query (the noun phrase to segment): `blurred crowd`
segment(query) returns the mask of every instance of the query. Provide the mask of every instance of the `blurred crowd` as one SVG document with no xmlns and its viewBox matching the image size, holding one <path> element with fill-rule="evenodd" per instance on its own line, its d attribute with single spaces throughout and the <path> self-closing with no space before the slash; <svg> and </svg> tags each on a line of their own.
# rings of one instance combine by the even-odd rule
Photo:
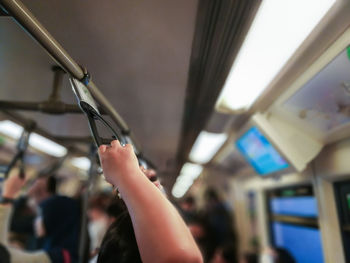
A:
<svg viewBox="0 0 350 263">
<path fill-rule="evenodd" d="M 11 219 L 9 225 L 9 233 L 7 240 L 10 247 L 25 251 L 36 251 L 43 250 L 48 254 L 50 261 L 55 263 L 68 262 L 96 262 L 100 246 L 107 230 L 112 223 L 115 222 L 117 217 L 126 211 L 124 203 L 112 191 L 94 193 L 89 197 L 86 211 L 83 211 L 82 194 L 75 197 L 69 197 L 58 194 L 57 189 L 58 184 L 55 176 L 43 176 L 30 183 L 27 193 L 14 200 Z M 6 262 L 5 257 L 1 257 L 1 253 L 6 253 L 6 250 L 0 248 L 0 263 Z M 87 213 L 87 225 L 82 224 L 83 213 Z M 84 238 L 84 246 L 78 247 L 83 235 Z M 84 191 L 88 191 L 85 187 Z"/>
<path fill-rule="evenodd" d="M 178 204 L 179 210 L 188 226 L 198 245 L 202 253 L 205 262 L 212 263 L 296 263 L 290 253 L 284 249 L 276 247 L 267 248 L 262 251 L 246 252 L 240 253 L 238 239 L 234 227 L 235 226 L 233 212 L 221 197 L 219 192 L 212 188 L 208 188 L 204 193 L 204 204 L 200 209 L 197 205 L 196 200 L 193 196 L 189 195 L 182 199 Z"/>
<path fill-rule="evenodd" d="M 25 251 L 45 251 L 45 255 L 37 255 L 44 258 L 48 256 L 50 262 L 65 263 L 84 262 L 95 263 L 99 252 L 104 249 L 103 240 L 107 240 L 106 235 L 112 225 L 118 224 L 118 234 L 125 237 L 119 242 L 127 242 L 136 244 L 136 241 L 126 241 L 135 238 L 132 232 L 131 220 L 126 215 L 126 207 L 122 199 L 114 192 L 110 191 L 93 193 L 88 195 L 87 203 L 83 204 L 83 197 L 89 189 L 83 187 L 81 192 L 74 198 L 57 194 L 57 180 L 55 176 L 42 176 L 33 181 L 25 194 L 13 201 L 13 209 L 9 227 L 9 233 L 8 240 L 9 246 Z M 278 248 L 272 248 L 259 255 L 255 253 L 239 253 L 238 240 L 234 228 L 234 220 L 231 209 L 221 198 L 218 192 L 210 188 L 204 192 L 204 205 L 198 208 L 195 197 L 188 196 L 180 200 L 176 205 L 202 253 L 204 262 L 213 263 L 255 263 L 259 262 L 266 263 L 291 263 L 295 262 L 291 257 L 288 252 Z M 2 255 L 8 252 L 0 245 L 0 263 L 8 263 Z M 157 187 L 161 187 L 153 172 L 147 177 L 155 182 Z M 138 250 L 136 246 L 128 250 L 138 255 Z"/>
</svg>

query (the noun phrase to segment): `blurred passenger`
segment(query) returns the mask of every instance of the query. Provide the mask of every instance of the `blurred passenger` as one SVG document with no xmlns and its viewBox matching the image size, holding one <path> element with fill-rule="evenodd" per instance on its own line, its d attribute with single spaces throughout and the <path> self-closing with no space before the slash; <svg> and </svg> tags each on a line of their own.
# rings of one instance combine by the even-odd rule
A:
<svg viewBox="0 0 350 263">
<path fill-rule="evenodd" d="M 204 217 L 197 213 L 190 216 L 191 217 L 188 216 L 184 218 L 187 225 L 191 233 L 200 249 L 204 259 L 204 262 L 209 262 L 210 260 L 213 256 L 215 251 L 216 245 L 214 241 L 214 236 L 213 231 Z"/>
<path fill-rule="evenodd" d="M 120 214 L 126 210 L 120 199 L 114 200 L 110 194 L 104 193 L 99 193 L 92 197 L 89 202 L 88 214 L 89 220 L 88 226 L 88 230 L 90 238 L 90 256 L 91 258 L 90 262 L 96 262 L 97 258 L 96 256 L 99 252 L 101 244 L 107 230 L 113 222 L 115 222 L 117 218 Z"/>
<path fill-rule="evenodd" d="M 36 243 L 34 233 L 34 222 L 36 215 L 36 213 L 29 204 L 28 196 L 22 196 L 16 200 L 13 205 L 13 212 L 10 227 L 11 234 L 10 235 L 10 240 L 11 246 L 15 246 L 22 249 L 31 250 L 36 249 Z"/>
<path fill-rule="evenodd" d="M 230 212 L 215 190 L 211 188 L 206 190 L 204 197 L 205 197 L 206 205 L 204 213 L 205 218 L 207 218 L 209 225 L 213 229 L 214 233 L 214 240 L 217 246 L 223 245 L 228 242 L 232 243 L 236 243 L 236 238 L 235 233 L 233 227 L 233 218 L 230 213 Z"/>
<path fill-rule="evenodd" d="M 109 195 L 104 193 L 100 193 L 92 197 L 89 201 L 88 211 L 87 212 L 89 220 L 88 226 L 88 230 L 90 238 L 90 250 L 92 254 L 96 254 L 101 244 L 103 238 L 110 224 L 108 215 L 107 214 L 107 208 L 111 200 Z"/>
<path fill-rule="evenodd" d="M 127 207 L 127 211 L 120 215 L 115 222 L 110 227 L 102 244 L 98 262 L 108 263 L 111 262 L 142 262 L 146 263 L 157 262 L 202 262 L 201 255 L 190 232 L 175 208 L 171 204 L 157 187 L 157 183 L 152 183 L 149 175 L 144 173 L 138 166 L 138 162 L 131 145 L 127 145 L 123 148 L 118 141 L 113 141 L 110 148 L 104 145 L 99 148 L 100 157 L 105 176 L 107 181 L 118 188 L 120 195 Z"/>
<path fill-rule="evenodd" d="M 274 247 L 275 255 L 275 263 L 297 263 L 291 254 L 290 252 L 285 249 L 276 247 L 275 249 Z"/>
<path fill-rule="evenodd" d="M 6 247 L 0 244 L 0 263 L 11 263 L 10 255 Z"/>
<path fill-rule="evenodd" d="M 34 252 L 25 252 L 22 250 L 10 247 L 8 243 L 8 235 L 10 220 L 14 199 L 18 194 L 25 182 L 25 180 L 20 178 L 20 177 L 16 175 L 14 176 L 10 176 L 5 182 L 3 187 L 2 196 L 2 200 L 0 206 L 0 241 L 1 245 L 6 247 L 0 252 L 6 254 L 8 251 L 10 258 L 10 262 L 15 263 L 49 263 L 53 262 L 46 251 L 42 250 Z"/>
<path fill-rule="evenodd" d="M 237 251 L 237 247 L 236 244 L 232 243 L 226 243 L 226 244 L 221 246 L 216 249 L 214 256 L 210 262 L 211 263 L 238 263 Z"/>
<path fill-rule="evenodd" d="M 142 262 L 146 263 L 161 262 L 189 262 L 193 263 L 202 262 L 202 257 L 190 232 L 175 208 L 171 204 L 157 186 L 157 180 L 153 183 L 148 179 L 149 175 L 142 172 L 138 165 L 137 159 L 130 144 L 123 147 L 116 141 L 112 141 L 111 147 L 101 146 L 99 152 L 106 180 L 118 188 L 120 195 L 125 203 L 127 209 L 118 217 L 108 230 L 101 247 L 98 262 L 108 263 L 113 262 Z M 22 252 L 17 249 L 8 248 L 12 262 L 41 263 L 56 262 L 48 256 L 50 251 L 39 251 L 35 253 Z M 2 244 L 7 245 L 8 224 L 11 210 L 11 202 L 7 202 L 0 205 L 0 236 Z M 3 193 L 7 200 L 15 198 L 25 181 L 15 175 L 6 180 Z M 63 262 L 72 262 L 65 252 Z M 70 216 L 68 211 L 62 211 L 63 215 Z M 69 236 L 69 230 L 60 230 Z M 43 215 L 43 227 L 45 227 L 45 215 Z M 41 202 L 49 200 L 52 195 Z M 44 235 L 48 229 L 43 228 Z M 44 194 L 39 196 L 48 196 Z"/>
<path fill-rule="evenodd" d="M 67 257 L 73 262 L 78 261 L 78 250 L 80 226 L 79 206 L 77 201 L 65 196 L 57 195 L 56 190 L 57 182 L 55 176 L 42 176 L 44 177 L 37 178 L 29 190 L 28 195 L 33 198 L 38 207 L 38 215 L 35 221 L 35 226 L 34 226 L 37 237 L 42 238 L 43 243 L 42 247 L 48 254 L 53 263 L 63 262 Z"/>
<path fill-rule="evenodd" d="M 189 220 L 197 215 L 197 212 L 195 199 L 194 197 L 189 195 L 190 196 L 186 196 L 183 200 L 182 199 L 179 203 L 181 214 L 185 220 Z"/>
<path fill-rule="evenodd" d="M 258 258 L 259 258 L 257 253 L 253 253 L 249 252 L 250 253 L 244 253 L 239 262 L 242 263 L 257 263 L 259 262 Z"/>
<path fill-rule="evenodd" d="M 265 249 L 261 256 L 261 263 L 296 263 L 295 259 L 293 257 L 288 250 L 278 247 L 273 247 Z"/>
<path fill-rule="evenodd" d="M 77 262 L 77 252 L 79 228 L 79 212 L 76 202 L 67 197 L 60 196 L 56 195 L 56 181 L 54 177 L 43 177 L 36 180 L 29 191 L 30 196 L 34 199 L 38 206 L 38 216 L 35 222 L 35 229 L 37 236 L 43 238 L 43 250 L 31 253 L 9 247 L 11 262 L 42 263 L 51 262 L 56 263 Z M 9 221 L 12 209 L 12 201 L 17 195 L 21 188 L 24 184 L 24 180 L 20 178 L 17 176 L 10 176 L 6 181 L 3 188 L 3 202 L 0 206 L 0 233 L 1 243 L 8 247 L 8 239 Z"/>
</svg>

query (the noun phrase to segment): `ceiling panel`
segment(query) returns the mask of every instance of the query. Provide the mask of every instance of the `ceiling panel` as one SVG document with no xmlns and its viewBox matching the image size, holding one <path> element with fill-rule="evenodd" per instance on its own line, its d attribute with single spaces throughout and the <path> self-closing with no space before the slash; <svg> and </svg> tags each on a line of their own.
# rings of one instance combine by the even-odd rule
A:
<svg viewBox="0 0 350 263">
<path fill-rule="evenodd" d="M 162 169 L 167 161 L 174 158 L 179 139 L 185 94 L 197 6 L 197 0 L 160 0 L 138 1 L 134 0 L 104 1 L 94 1 L 90 0 L 82 2 L 77 0 L 33 1 L 23 1 L 39 20 L 77 62 L 87 67 L 91 73 L 95 83 L 123 117 L 135 134 L 145 153 L 152 161 Z M 39 101 L 47 98 L 51 90 L 54 75 L 49 68 L 54 64 L 47 54 L 8 17 L 0 17 L 0 24 L 0 100 L 11 100 Z M 58 135 L 88 135 L 86 122 L 82 115 L 67 115 L 55 116 L 38 113 L 26 113 L 26 116 L 36 119 L 41 126 Z M 64 102 L 73 103 L 74 99 L 66 76 L 62 95 Z"/>
</svg>

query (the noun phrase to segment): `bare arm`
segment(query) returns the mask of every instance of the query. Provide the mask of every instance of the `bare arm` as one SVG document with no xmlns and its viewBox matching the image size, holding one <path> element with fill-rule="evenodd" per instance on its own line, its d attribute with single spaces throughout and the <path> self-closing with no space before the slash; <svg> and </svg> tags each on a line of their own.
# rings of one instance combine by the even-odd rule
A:
<svg viewBox="0 0 350 263">
<path fill-rule="evenodd" d="M 25 182 L 25 180 L 20 178 L 18 175 L 11 175 L 5 182 L 3 188 L 2 196 L 7 198 L 14 199 L 18 194 Z M 6 245 L 7 244 L 7 240 L 9 227 L 10 217 L 12 209 L 12 205 L 10 204 L 0 204 L 0 242 L 1 242 Z"/>
<path fill-rule="evenodd" d="M 131 217 L 138 246 L 142 260 L 146 263 L 151 262 L 202 262 L 202 258 L 199 250 L 189 230 L 176 210 L 160 191 L 147 178 L 138 167 L 137 159 L 134 154 L 131 146 L 121 147 L 118 141 L 112 141 L 112 147 L 101 146 L 99 152 L 103 168 L 107 181 L 117 186 L 126 204 Z"/>
</svg>

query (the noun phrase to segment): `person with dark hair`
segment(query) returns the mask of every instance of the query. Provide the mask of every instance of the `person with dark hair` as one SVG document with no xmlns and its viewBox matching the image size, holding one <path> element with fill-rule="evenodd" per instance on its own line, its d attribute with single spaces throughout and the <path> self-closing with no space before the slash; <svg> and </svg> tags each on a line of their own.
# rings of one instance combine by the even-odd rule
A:
<svg viewBox="0 0 350 263">
<path fill-rule="evenodd" d="M 207 219 L 209 227 L 212 229 L 213 233 L 212 245 L 214 250 L 227 244 L 228 243 L 232 244 L 236 244 L 236 235 L 233 227 L 234 223 L 233 218 L 230 212 L 221 199 L 219 195 L 216 190 L 212 188 L 208 188 L 204 193 L 204 197 L 206 202 L 205 206 L 205 210 L 202 215 Z"/>
<path fill-rule="evenodd" d="M 27 249 L 32 250 L 36 248 L 36 241 L 34 234 L 33 223 L 35 219 L 36 215 L 35 210 L 30 207 L 27 196 L 21 196 L 14 202 L 13 207 L 12 217 L 10 227 L 10 231 L 11 233 L 9 243 L 10 241 L 11 247 L 15 245 L 19 248 Z"/>
<path fill-rule="evenodd" d="M 55 176 L 51 175 L 51 176 L 46 177 L 47 181 L 47 192 L 52 195 L 55 195 L 57 192 L 57 180 Z"/>
<path fill-rule="evenodd" d="M 196 209 L 196 204 L 195 199 L 193 196 L 189 195 L 184 198 L 185 199 L 180 200 L 179 204 L 180 212 L 185 221 L 190 220 L 197 215 L 198 211 Z"/>
<path fill-rule="evenodd" d="M 50 262 L 55 263 L 75 263 L 78 259 L 78 246 L 79 224 L 79 212 L 77 202 L 67 197 L 56 195 L 56 181 L 54 177 L 41 177 L 36 180 L 29 190 L 30 197 L 33 198 L 38 205 L 39 214 L 35 222 L 35 230 L 38 237 L 42 238 L 43 244 L 42 249 L 32 253 L 10 247 L 8 245 L 8 234 L 9 224 L 13 201 L 26 181 L 17 176 L 11 176 L 4 182 L 2 204 L 0 204 L 0 242 L 8 248 L 12 262 L 17 263 L 46 263 Z"/>
<path fill-rule="evenodd" d="M 213 256 L 215 252 L 215 246 L 213 229 L 210 226 L 205 218 L 199 214 L 193 214 L 192 216 L 185 218 L 187 217 L 184 218 L 187 225 L 196 242 L 200 249 L 205 262 L 209 262 L 209 261 Z"/>
<path fill-rule="evenodd" d="M 237 247 L 234 243 L 230 242 L 229 242 L 222 245 L 216 249 L 215 254 L 210 263 L 237 263 L 238 261 L 238 256 Z"/>
<path fill-rule="evenodd" d="M 36 179 L 36 180 L 29 190 L 28 195 L 35 200 L 38 205 L 39 213 L 35 221 L 35 228 L 36 236 L 42 239 L 42 247 L 48 254 L 52 262 L 56 263 L 64 262 L 68 259 L 72 262 L 76 262 L 78 258 L 79 224 L 80 224 L 79 207 L 77 201 L 65 196 L 57 195 L 56 190 L 57 184 L 55 176 L 44 176 Z"/>
<path fill-rule="evenodd" d="M 87 212 L 89 220 L 88 225 L 88 231 L 90 239 L 90 263 L 96 262 L 98 253 L 100 249 L 101 244 L 107 230 L 112 223 L 115 222 L 119 215 L 126 211 L 125 205 L 123 204 L 121 199 L 114 199 L 111 194 L 103 193 L 98 193 L 93 196 L 90 199 Z"/>
<path fill-rule="evenodd" d="M 257 253 L 249 252 L 247 252 L 243 254 L 240 261 L 238 262 L 243 263 L 258 263 L 259 261 L 259 257 Z"/>
<path fill-rule="evenodd" d="M 0 244 L 0 263 L 10 263 L 11 261 L 10 255 L 6 247 Z"/>
<path fill-rule="evenodd" d="M 44 250 L 40 250 L 35 252 L 25 252 L 25 251 L 10 247 L 8 243 L 8 234 L 11 214 L 12 210 L 12 206 L 14 199 L 18 194 L 25 182 L 25 180 L 20 178 L 17 174 L 14 176 L 10 176 L 5 182 L 3 187 L 1 203 L 0 204 L 0 243 L 2 246 L 3 253 L 7 254 L 8 253 L 12 263 L 51 263 L 49 256 Z"/>
<path fill-rule="evenodd" d="M 138 166 L 138 162 L 131 145 L 121 146 L 119 141 L 112 141 L 110 148 L 104 145 L 100 146 L 99 151 L 102 166 L 106 180 L 114 186 L 118 188 L 119 193 L 127 208 L 127 212 L 116 219 L 115 223 L 110 227 L 102 244 L 100 253 L 98 258 L 98 262 L 142 262 L 146 263 L 161 262 L 203 262 L 202 257 L 198 248 L 191 234 L 186 225 L 177 211 L 160 190 L 146 177 L 150 177 L 142 171 Z"/>
<path fill-rule="evenodd" d="M 126 210 L 120 215 L 118 216 L 115 222 L 111 225 L 106 234 L 101 245 L 97 263 L 128 263 L 132 262 L 135 263 L 142 262 L 140 254 L 138 248 L 137 243 L 133 229 L 132 222 L 129 214 Z"/>
<path fill-rule="evenodd" d="M 99 148 L 101 162 L 106 180 L 118 189 L 119 195 L 125 204 L 125 208 L 108 230 L 102 244 L 98 259 L 98 263 L 119 262 L 142 262 L 146 263 L 161 262 L 184 262 L 199 263 L 203 262 L 201 254 L 189 230 L 179 214 L 160 189 L 159 181 L 155 179 L 151 171 L 144 171 L 139 168 L 137 159 L 130 144 L 124 147 L 117 141 L 112 141 L 110 148 L 104 145 Z M 55 262 L 49 253 L 51 250 L 28 253 L 9 248 L 11 259 L 14 263 L 44 263 Z M 0 240 L 6 247 L 8 225 L 11 209 L 11 204 L 2 204 L 0 208 Z M 24 180 L 17 176 L 12 176 L 5 182 L 4 193 L 5 200 L 13 199 L 24 184 Z M 70 235 L 69 229 L 61 229 L 62 234 Z M 35 196 L 47 196 L 47 194 L 33 192 Z M 66 258 L 67 254 L 62 254 L 65 258 L 63 262 L 74 262 Z M 44 220 L 44 234 L 48 231 Z M 68 215 L 69 211 L 63 211 L 62 215 Z M 50 200 L 51 196 L 43 201 Z"/>
<path fill-rule="evenodd" d="M 110 224 L 111 224 L 110 219 L 107 213 L 107 208 L 111 200 L 111 195 L 104 193 L 97 193 L 91 197 L 88 203 L 87 215 L 89 220 L 88 225 L 88 231 L 90 239 L 90 253 L 91 257 L 97 254 L 99 248 L 101 244 L 103 238 Z"/>
<path fill-rule="evenodd" d="M 296 263 L 296 262 L 292 255 L 286 249 L 278 247 L 276 247 L 273 249 L 275 253 L 275 263 Z"/>
</svg>

